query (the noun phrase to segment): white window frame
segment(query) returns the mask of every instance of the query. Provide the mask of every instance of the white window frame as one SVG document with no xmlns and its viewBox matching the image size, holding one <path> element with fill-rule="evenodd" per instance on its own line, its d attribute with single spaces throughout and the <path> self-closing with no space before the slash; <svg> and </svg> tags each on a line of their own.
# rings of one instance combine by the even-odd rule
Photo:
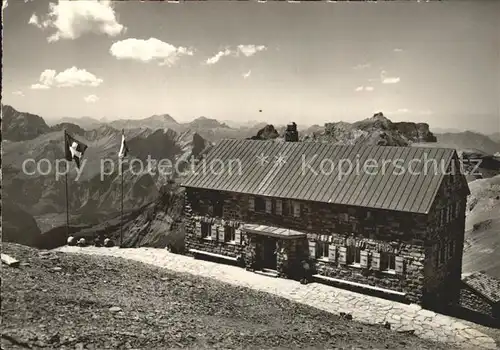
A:
<svg viewBox="0 0 500 350">
<path fill-rule="evenodd" d="M 292 201 L 292 213 L 293 217 L 301 217 L 301 203 L 296 201 Z"/>
<path fill-rule="evenodd" d="M 281 199 L 276 199 L 275 204 L 275 214 L 278 215 L 282 216 L 283 214 L 283 203 Z"/>
<path fill-rule="evenodd" d="M 396 274 L 396 254 L 392 253 L 382 252 L 380 254 L 380 271 L 391 274 Z M 394 266 L 391 269 L 391 259 L 393 259 Z"/>
<path fill-rule="evenodd" d="M 343 223 L 349 223 L 349 214 L 347 213 L 341 213 L 339 217 L 339 221 Z"/>
<path fill-rule="evenodd" d="M 448 242 L 448 258 L 453 258 L 453 257 L 455 254 L 455 241 L 452 240 Z"/>
<path fill-rule="evenodd" d="M 224 231 L 224 242 L 233 243 L 235 242 L 235 234 L 236 228 L 231 226 L 225 226 L 223 227 Z M 229 234 L 228 232 L 229 230 Z"/>
<path fill-rule="evenodd" d="M 330 246 L 329 242 L 323 241 L 318 241 L 316 244 L 316 258 L 317 260 L 321 260 L 328 261 L 329 259 L 329 252 Z M 325 254 L 326 252 L 326 256 Z"/>
<path fill-rule="evenodd" d="M 201 225 L 201 236 L 203 239 L 212 240 L 212 225 L 208 223 L 204 222 L 202 222 Z M 205 230 L 204 231 L 204 226 L 207 229 Z"/>
<path fill-rule="evenodd" d="M 357 267 L 361 267 L 361 248 L 353 245 L 348 247 L 347 258 L 348 266 Z M 353 258 L 352 262 L 351 258 Z"/>
<path fill-rule="evenodd" d="M 439 246 L 439 250 L 438 254 L 439 260 L 439 265 L 441 265 L 445 263 L 446 261 L 446 246 L 444 244 L 440 243 Z"/>
</svg>

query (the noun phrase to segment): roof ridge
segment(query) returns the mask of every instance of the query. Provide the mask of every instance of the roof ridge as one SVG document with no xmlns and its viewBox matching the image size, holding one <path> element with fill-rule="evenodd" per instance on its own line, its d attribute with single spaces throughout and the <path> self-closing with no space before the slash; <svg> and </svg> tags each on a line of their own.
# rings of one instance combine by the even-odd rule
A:
<svg viewBox="0 0 500 350">
<path fill-rule="evenodd" d="M 387 146 L 360 144 L 347 145 L 317 142 L 278 142 L 271 140 L 228 139 L 220 140 L 208 153 L 206 157 L 207 161 L 216 160 L 225 167 L 231 160 L 241 162 L 238 174 L 216 174 L 197 172 L 186 178 L 181 186 L 202 188 L 220 191 L 243 193 L 271 197 L 337 204 L 360 207 L 427 214 L 433 203 L 445 174 L 440 168 L 433 172 L 423 171 L 426 160 L 435 161 L 440 165 L 448 166 L 455 153 L 455 149 L 399 146 Z M 279 166 L 275 165 L 280 156 L 284 158 Z M 366 162 L 375 163 L 375 168 L 371 166 Z M 398 174 L 399 169 L 405 170 Z M 369 173 L 373 168 L 375 173 Z"/>
</svg>

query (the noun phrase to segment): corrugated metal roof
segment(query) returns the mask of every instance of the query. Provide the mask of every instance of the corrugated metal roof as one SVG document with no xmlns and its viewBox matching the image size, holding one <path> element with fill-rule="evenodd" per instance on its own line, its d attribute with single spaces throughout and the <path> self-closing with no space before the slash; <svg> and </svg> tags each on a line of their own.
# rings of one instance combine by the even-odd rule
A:
<svg viewBox="0 0 500 350">
<path fill-rule="evenodd" d="M 303 142 L 284 142 L 224 139 L 210 151 L 205 159 L 185 181 L 182 185 L 186 187 L 192 187 L 273 197 L 322 202 L 417 213 L 427 213 L 430 209 L 442 180 L 445 171 L 455 152 L 453 149 L 356 145 L 352 146 L 342 146 L 325 143 Z M 431 165 L 434 160 L 439 166 L 436 173 Z M 365 168 L 375 164 L 376 168 Z"/>
<path fill-rule="evenodd" d="M 467 285 L 478 293 L 482 295 L 490 301 L 490 302 L 495 303 L 500 302 L 500 280 L 496 279 L 491 276 L 481 272 L 476 272 L 472 274 L 463 278 L 462 281 Z"/>
</svg>

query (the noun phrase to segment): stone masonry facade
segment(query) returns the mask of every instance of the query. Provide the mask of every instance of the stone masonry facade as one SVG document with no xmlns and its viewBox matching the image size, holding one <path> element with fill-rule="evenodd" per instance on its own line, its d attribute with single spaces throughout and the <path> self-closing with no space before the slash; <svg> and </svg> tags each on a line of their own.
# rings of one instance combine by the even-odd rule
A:
<svg viewBox="0 0 500 350">
<path fill-rule="evenodd" d="M 460 292 L 460 305 L 465 308 L 489 317 L 495 318 L 499 318 L 500 314 L 496 315 L 494 313 L 494 306 L 485 298 L 481 296 L 476 292 L 464 285 Z"/>
<path fill-rule="evenodd" d="M 424 273 L 425 278 L 424 282 L 426 294 L 432 297 L 428 302 L 432 304 L 442 305 L 458 303 L 460 297 L 462 266 L 462 255 L 464 244 L 466 201 L 468 193 L 468 188 L 464 178 L 460 176 L 445 175 L 444 178 L 428 217 L 428 238 L 426 246 L 426 259 Z M 458 158 L 454 160 L 458 167 Z"/>
<path fill-rule="evenodd" d="M 248 235 L 240 228 L 245 224 L 259 224 L 299 231 L 306 234 L 303 239 L 278 240 L 277 269 L 283 277 L 294 278 L 294 271 L 300 270 L 302 259 L 309 258 L 315 273 L 324 276 L 405 293 L 407 300 L 415 303 L 434 306 L 458 302 L 459 296 L 464 233 L 466 188 L 460 176 L 445 176 L 433 207 L 427 215 L 359 207 L 351 207 L 333 204 L 260 197 L 239 193 L 220 192 L 193 188 L 186 188 L 186 201 L 189 213 L 186 217 L 186 248 L 201 250 L 232 257 L 240 256 L 248 268 L 260 268 L 254 264 L 259 255 L 258 243 L 260 238 Z M 226 240 L 222 234 L 214 234 L 213 230 L 220 232 L 228 225 L 237 230 L 236 239 Z M 211 235 L 200 234 L 200 225 L 212 225 Z"/>
</svg>

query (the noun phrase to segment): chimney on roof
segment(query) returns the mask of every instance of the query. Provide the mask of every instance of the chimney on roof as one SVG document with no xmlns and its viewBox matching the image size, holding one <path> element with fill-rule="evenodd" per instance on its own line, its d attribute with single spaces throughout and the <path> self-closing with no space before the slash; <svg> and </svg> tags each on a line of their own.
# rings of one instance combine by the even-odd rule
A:
<svg viewBox="0 0 500 350">
<path fill-rule="evenodd" d="M 295 122 L 292 122 L 287 125 L 287 126 L 285 134 L 285 141 L 288 142 L 298 142 L 299 140 L 298 132 L 297 130 L 297 126 Z"/>
</svg>

